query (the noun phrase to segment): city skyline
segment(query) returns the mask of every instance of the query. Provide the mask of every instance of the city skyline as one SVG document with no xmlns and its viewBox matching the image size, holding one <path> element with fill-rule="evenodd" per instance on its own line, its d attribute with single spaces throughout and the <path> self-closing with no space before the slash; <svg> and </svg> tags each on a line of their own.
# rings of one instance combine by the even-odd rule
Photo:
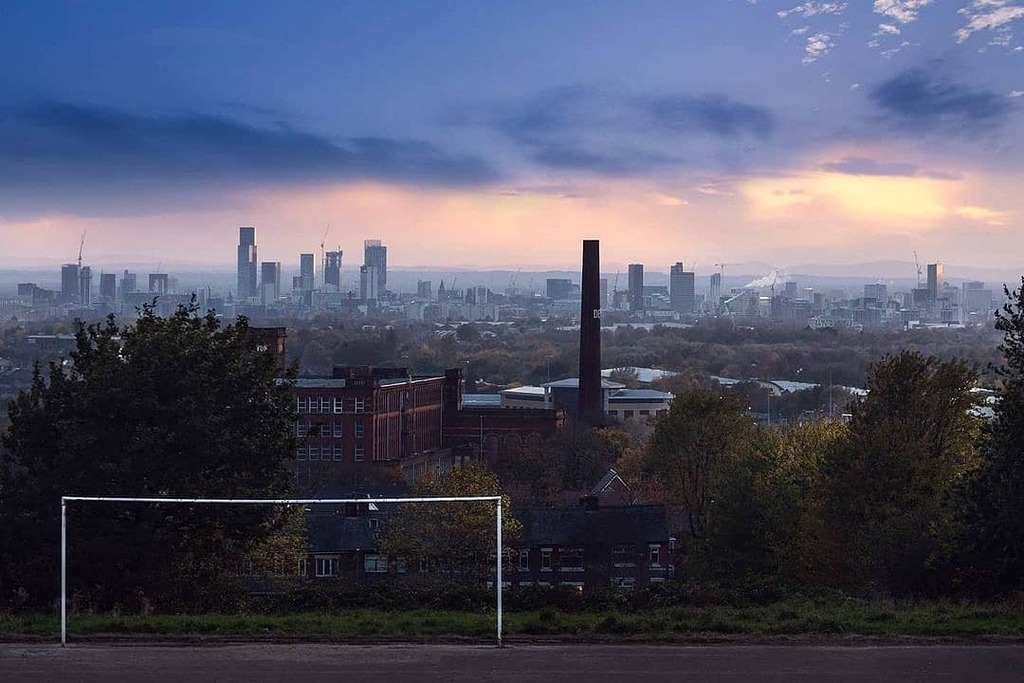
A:
<svg viewBox="0 0 1024 683">
<path fill-rule="evenodd" d="M 327 246 L 354 254 L 368 236 L 399 246 L 389 258 L 390 267 L 574 269 L 580 239 L 600 238 L 606 265 L 638 262 L 665 269 L 680 258 L 707 273 L 719 262 L 761 262 L 784 268 L 806 263 L 845 265 L 885 260 L 941 262 L 992 268 L 1019 268 L 1024 239 L 1022 96 L 1024 92 L 1024 3 L 1017 0 L 877 0 L 873 3 L 734 1 L 694 4 L 651 2 L 636 6 L 524 3 L 495 10 L 469 3 L 309 4 L 302 9 L 192 4 L 114 8 L 43 2 L 12 8 L 0 29 L 0 53 L 7 64 L 0 99 L 0 268 L 71 263 L 86 232 L 86 262 L 117 267 L 148 262 L 230 270 L 235 226 L 257 226 L 262 255 L 290 266 L 294 254 L 319 252 L 328 225 Z"/>
</svg>

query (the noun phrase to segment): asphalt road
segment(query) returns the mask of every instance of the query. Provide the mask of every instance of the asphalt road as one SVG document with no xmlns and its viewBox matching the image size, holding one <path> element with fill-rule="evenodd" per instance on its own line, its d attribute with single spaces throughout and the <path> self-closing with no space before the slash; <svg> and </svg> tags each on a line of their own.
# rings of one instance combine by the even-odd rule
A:
<svg viewBox="0 0 1024 683">
<path fill-rule="evenodd" d="M 4 683 L 33 683 L 45 681 L 138 681 L 146 683 L 213 681 L 294 681 L 304 683 L 323 681 L 369 681 L 393 683 L 405 681 L 513 681 L 517 682 L 594 680 L 599 681 L 824 681 L 828 683 L 886 681 L 966 681 L 973 683 L 1024 681 L 1024 647 L 1018 645 L 834 646 L 658 646 L 620 645 L 514 645 L 503 648 L 474 645 L 418 645 L 255 644 L 210 646 L 177 646 L 76 644 L 63 649 L 55 645 L 0 644 L 0 680 Z"/>
</svg>

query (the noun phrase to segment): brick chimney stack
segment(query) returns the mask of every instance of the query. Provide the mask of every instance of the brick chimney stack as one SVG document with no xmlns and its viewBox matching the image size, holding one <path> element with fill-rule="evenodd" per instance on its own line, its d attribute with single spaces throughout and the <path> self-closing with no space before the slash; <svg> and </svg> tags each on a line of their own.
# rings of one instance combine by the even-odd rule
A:
<svg viewBox="0 0 1024 683">
<path fill-rule="evenodd" d="M 578 407 L 580 421 L 594 427 L 602 426 L 604 420 L 604 411 L 601 381 L 601 334 L 600 267 L 599 240 L 584 240 L 582 262 L 580 335 Z"/>
</svg>

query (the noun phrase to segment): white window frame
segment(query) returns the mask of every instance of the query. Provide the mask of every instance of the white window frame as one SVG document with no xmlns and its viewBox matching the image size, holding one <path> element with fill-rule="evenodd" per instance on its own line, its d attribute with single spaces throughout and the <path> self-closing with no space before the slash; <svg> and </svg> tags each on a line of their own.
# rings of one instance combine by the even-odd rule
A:
<svg viewBox="0 0 1024 683">
<path fill-rule="evenodd" d="M 298 396 L 296 399 L 296 412 L 300 414 L 304 414 L 308 412 L 309 406 L 309 398 L 305 396 Z"/>
<path fill-rule="evenodd" d="M 322 556 L 320 557 L 315 557 L 315 574 L 317 578 L 333 577 L 338 575 L 339 564 L 339 560 L 338 556 Z"/>
<path fill-rule="evenodd" d="M 360 443 L 356 443 L 354 447 L 353 457 L 355 462 L 362 462 L 364 459 L 364 446 Z"/>
<path fill-rule="evenodd" d="M 529 572 L 530 568 L 529 559 L 530 552 L 529 548 L 523 548 L 518 551 L 518 571 L 523 572 Z"/>
<path fill-rule="evenodd" d="M 334 461 L 342 461 L 344 457 L 343 452 L 343 446 L 339 445 L 334 445 L 332 448 L 333 453 L 332 456 Z"/>
<path fill-rule="evenodd" d="M 296 460 L 303 461 L 307 459 L 307 447 L 304 445 L 298 445 L 296 452 Z"/>
<path fill-rule="evenodd" d="M 344 413 L 344 399 L 340 398 L 333 398 L 333 413 L 338 414 Z"/>
<path fill-rule="evenodd" d="M 308 574 L 307 558 L 303 557 L 298 558 L 296 569 L 296 574 L 302 577 L 306 577 Z"/>
<path fill-rule="evenodd" d="M 354 438 L 363 438 L 365 431 L 364 424 L 360 421 L 356 421 L 354 425 Z"/>
<path fill-rule="evenodd" d="M 354 403 L 353 412 L 360 414 L 365 412 L 365 398 L 353 398 Z"/>
<path fill-rule="evenodd" d="M 651 567 L 660 568 L 661 566 L 661 548 L 660 544 L 649 544 L 649 563 Z"/>
<path fill-rule="evenodd" d="M 386 554 L 378 553 L 368 553 L 364 555 L 364 573 L 372 574 L 375 573 L 388 573 L 388 558 Z"/>
<path fill-rule="evenodd" d="M 340 421 L 332 422 L 332 438 L 343 438 L 343 431 L 344 423 Z"/>
<path fill-rule="evenodd" d="M 584 549 L 579 546 L 560 548 L 560 571 L 567 572 L 584 572 Z M 578 557 L 578 566 L 570 566 L 566 566 L 566 559 L 572 558 L 573 565 L 575 565 Z"/>
<path fill-rule="evenodd" d="M 317 445 L 309 445 L 308 448 L 308 460 L 312 461 L 316 461 L 320 460 L 320 447 Z"/>
<path fill-rule="evenodd" d="M 553 549 L 549 547 L 540 549 L 541 557 L 540 568 L 542 572 L 548 572 L 552 571 L 552 561 Z"/>
</svg>

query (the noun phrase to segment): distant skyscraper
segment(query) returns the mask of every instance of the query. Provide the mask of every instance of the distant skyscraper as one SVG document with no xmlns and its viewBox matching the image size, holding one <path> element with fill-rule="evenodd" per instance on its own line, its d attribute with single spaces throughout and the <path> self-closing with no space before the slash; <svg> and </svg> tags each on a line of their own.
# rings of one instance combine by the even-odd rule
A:
<svg viewBox="0 0 1024 683">
<path fill-rule="evenodd" d="M 300 253 L 300 270 L 299 274 L 300 280 L 300 288 L 304 291 L 312 291 L 315 287 L 315 255 L 311 253 Z"/>
<path fill-rule="evenodd" d="M 66 303 L 78 303 L 80 299 L 80 293 L 79 266 L 76 264 L 64 264 L 61 269 L 61 302 Z"/>
<path fill-rule="evenodd" d="M 281 262 L 262 262 L 260 269 L 260 297 L 261 301 L 264 305 L 273 303 L 280 297 L 281 291 Z"/>
<path fill-rule="evenodd" d="M 112 302 L 116 297 L 117 285 L 116 274 L 112 273 L 101 273 L 100 277 L 99 294 L 107 303 Z"/>
<path fill-rule="evenodd" d="M 643 264 L 629 264 L 628 269 L 628 302 L 630 311 L 642 311 L 644 308 L 644 268 Z"/>
<path fill-rule="evenodd" d="M 686 270 L 682 262 L 678 262 L 670 268 L 670 304 L 673 310 L 686 314 L 693 313 L 695 306 L 695 273 Z"/>
<path fill-rule="evenodd" d="M 787 281 L 784 285 L 783 296 L 790 301 L 796 301 L 798 297 L 798 283 L 795 281 Z"/>
<path fill-rule="evenodd" d="M 417 283 L 417 298 L 423 301 L 430 301 L 432 297 L 432 281 L 420 280 Z"/>
<path fill-rule="evenodd" d="M 717 306 L 722 294 L 722 277 L 721 273 L 714 273 L 710 276 L 709 293 L 709 302 L 712 307 L 713 308 Z"/>
<path fill-rule="evenodd" d="M 255 241 L 255 227 L 239 227 L 239 244 L 237 248 L 237 295 L 239 300 L 243 301 L 258 296 L 257 279 L 257 249 Z"/>
<path fill-rule="evenodd" d="M 927 264 L 927 283 L 928 297 L 930 302 L 934 302 L 939 299 L 943 288 L 943 263 Z"/>
<path fill-rule="evenodd" d="M 329 251 L 325 253 L 324 276 L 324 285 L 326 291 L 330 291 L 337 292 L 341 291 L 341 277 L 343 252 L 339 250 L 337 251 Z"/>
<path fill-rule="evenodd" d="M 121 300 L 124 301 L 127 295 L 134 294 L 137 290 L 137 278 L 136 274 L 132 273 L 125 269 L 119 284 L 121 295 Z"/>
<path fill-rule="evenodd" d="M 376 301 L 379 297 L 379 277 L 374 267 L 369 265 L 364 265 L 360 267 L 360 298 L 365 301 Z"/>
<path fill-rule="evenodd" d="M 546 281 L 546 298 L 554 300 L 566 300 L 571 298 L 573 288 L 571 279 L 561 278 L 548 278 Z"/>
<path fill-rule="evenodd" d="M 381 240 L 364 240 L 364 265 L 374 267 L 377 279 L 377 288 L 378 292 L 382 292 L 386 289 L 387 281 L 387 247 L 382 245 Z"/>
<path fill-rule="evenodd" d="M 868 300 L 875 300 L 879 305 L 884 307 L 888 300 L 888 296 L 887 285 L 882 283 L 878 283 L 874 284 L 864 284 L 864 298 Z"/>
<path fill-rule="evenodd" d="M 79 303 L 84 307 L 88 307 L 92 305 L 91 292 L 92 281 L 91 268 L 88 266 L 82 266 L 79 271 Z"/>
<path fill-rule="evenodd" d="M 170 288 L 169 275 L 164 273 L 152 273 L 148 277 L 149 292 L 161 295 L 169 294 Z"/>
</svg>

